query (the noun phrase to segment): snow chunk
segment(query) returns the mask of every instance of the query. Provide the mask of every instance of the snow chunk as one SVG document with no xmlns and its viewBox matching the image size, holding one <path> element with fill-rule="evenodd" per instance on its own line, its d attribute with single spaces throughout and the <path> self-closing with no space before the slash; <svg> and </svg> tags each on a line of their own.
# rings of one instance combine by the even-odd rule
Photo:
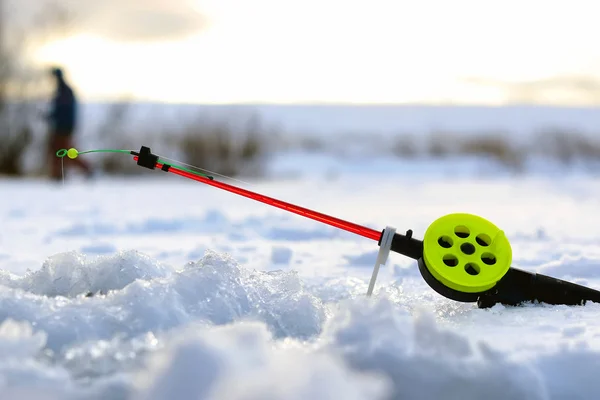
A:
<svg viewBox="0 0 600 400">
<path fill-rule="evenodd" d="M 165 277 L 170 273 L 168 269 L 146 256 L 136 251 L 119 252 L 114 255 L 101 257 L 89 262 L 83 254 L 73 252 L 58 254 L 48 259 L 38 271 L 27 274 L 17 286 L 31 293 L 53 297 L 58 296 L 73 297 L 90 292 L 95 293 L 100 292 L 105 293 L 109 291 L 122 289 L 137 279 L 146 280 L 158 277 Z"/>
<path fill-rule="evenodd" d="M 134 400 L 169 400 L 175 398 L 194 398 L 210 400 L 335 400 L 339 399 L 358 400 L 385 400 L 389 384 L 384 378 L 365 375 L 349 370 L 339 358 L 325 354 L 311 354 L 298 349 L 284 348 L 277 349 L 273 344 L 272 337 L 263 324 L 251 323 L 220 327 L 211 331 L 190 331 L 164 351 L 152 358 L 149 370 L 140 374 L 137 383 L 140 393 Z"/>
<path fill-rule="evenodd" d="M 355 301 L 342 308 L 324 327 L 321 346 L 325 349 L 342 355 L 352 367 L 357 370 L 383 373 L 393 382 L 394 388 L 393 398 L 433 399 L 438 398 L 462 400 L 479 399 L 547 399 L 546 388 L 539 374 L 529 366 L 512 362 L 492 350 L 484 342 L 476 343 L 452 331 L 439 329 L 432 317 L 422 312 L 412 316 L 407 311 L 397 308 L 388 300 L 382 297 L 372 304 L 366 304 L 362 301 Z"/>
<path fill-rule="evenodd" d="M 325 316 L 322 302 L 315 296 L 305 291 L 299 278 L 297 272 L 271 271 L 267 272 L 252 271 L 244 268 L 227 255 L 222 255 L 212 251 L 207 251 L 203 259 L 196 263 L 192 263 L 172 277 L 171 285 L 176 289 L 188 312 L 205 318 L 216 324 L 225 324 L 244 317 L 257 318 L 265 322 L 273 328 L 276 336 L 288 336 L 308 338 L 320 332 Z"/>
<path fill-rule="evenodd" d="M 325 309 L 320 299 L 304 289 L 297 273 L 280 271 L 262 272 L 245 269 L 228 256 L 209 251 L 199 262 L 187 264 L 179 271 L 162 268 L 135 251 L 90 262 L 75 253 L 57 256 L 61 262 L 47 262 L 42 269 L 26 276 L 21 280 L 11 281 L 12 289 L 0 287 L 0 318 L 26 319 L 48 334 L 48 347 L 56 351 L 82 340 L 111 340 L 117 332 L 124 338 L 130 339 L 146 333 L 166 331 L 184 324 L 198 321 L 212 325 L 221 325 L 244 319 L 251 319 L 265 322 L 277 337 L 289 336 L 309 339 L 319 333 L 326 316 Z M 86 298 L 77 294 L 89 291 L 114 290 L 105 296 Z"/>
</svg>

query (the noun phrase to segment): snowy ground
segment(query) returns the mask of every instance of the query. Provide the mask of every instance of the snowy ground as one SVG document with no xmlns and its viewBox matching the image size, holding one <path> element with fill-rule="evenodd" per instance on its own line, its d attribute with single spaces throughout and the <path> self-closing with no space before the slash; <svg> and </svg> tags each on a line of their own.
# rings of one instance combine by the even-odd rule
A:
<svg viewBox="0 0 600 400">
<path fill-rule="evenodd" d="M 155 172 L 151 179 L 72 181 L 65 185 L 40 182 L 2 181 L 0 252 L 0 399 L 217 399 L 221 400 L 298 399 L 364 400 L 387 399 L 597 399 L 600 392 L 600 305 L 570 307 L 541 305 L 484 310 L 442 298 L 424 284 L 413 261 L 393 253 L 381 273 L 373 300 L 364 297 L 378 247 L 376 243 L 211 187 Z M 600 179 L 580 174 L 540 174 L 516 177 L 488 174 L 448 173 L 449 166 L 434 165 L 415 175 L 386 163 L 319 173 L 313 162 L 297 165 L 303 172 L 297 180 L 258 182 L 244 187 L 380 230 L 390 224 L 402 231 L 412 229 L 420 238 L 430 222 L 449 212 L 468 212 L 483 215 L 504 229 L 512 243 L 515 266 L 600 288 Z M 85 298 L 87 292 L 103 293 Z"/>
</svg>

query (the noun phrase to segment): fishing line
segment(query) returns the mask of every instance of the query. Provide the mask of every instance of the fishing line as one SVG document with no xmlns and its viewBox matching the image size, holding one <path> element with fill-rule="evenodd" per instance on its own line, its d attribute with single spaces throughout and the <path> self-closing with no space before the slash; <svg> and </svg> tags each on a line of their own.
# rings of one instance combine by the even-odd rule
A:
<svg viewBox="0 0 600 400">
<path fill-rule="evenodd" d="M 156 161 L 162 164 L 168 164 L 178 168 L 179 169 L 186 172 L 199 175 L 213 180 L 213 175 L 219 176 L 223 178 L 241 183 L 255 188 L 258 185 L 226 175 L 177 160 L 160 155 L 156 155 L 160 158 Z M 56 156 L 61 158 L 61 162 L 63 162 L 65 156 L 73 159 L 80 155 L 94 153 L 114 153 L 129 154 L 131 155 L 137 152 L 133 150 L 121 149 L 95 149 L 82 151 L 78 151 L 77 149 L 72 148 L 70 149 L 61 149 L 56 152 Z M 63 182 L 64 180 L 64 171 L 63 173 Z"/>
<path fill-rule="evenodd" d="M 71 159 L 74 159 L 83 154 L 96 153 L 113 153 L 132 154 L 137 153 L 133 150 L 117 149 L 96 149 L 83 151 L 79 151 L 74 148 L 68 149 L 61 149 L 56 152 L 56 156 L 61 158 L 61 161 L 66 156 Z M 184 167 L 179 164 L 184 164 L 175 160 L 171 160 L 175 162 L 173 165 L 184 171 L 194 174 L 200 175 L 210 179 L 212 179 L 212 177 L 206 174 Z M 168 159 L 164 158 L 158 160 L 162 163 Z M 186 164 L 189 167 L 199 168 Z"/>
<path fill-rule="evenodd" d="M 194 169 L 205 172 L 209 174 L 215 175 L 231 180 L 236 181 L 243 184 L 251 186 L 255 186 L 254 184 L 235 178 L 212 171 L 205 169 L 189 164 L 176 160 L 168 158 L 164 156 L 158 155 L 159 156 L 159 160 L 167 161 L 177 164 L 189 167 L 193 169 Z"/>
</svg>

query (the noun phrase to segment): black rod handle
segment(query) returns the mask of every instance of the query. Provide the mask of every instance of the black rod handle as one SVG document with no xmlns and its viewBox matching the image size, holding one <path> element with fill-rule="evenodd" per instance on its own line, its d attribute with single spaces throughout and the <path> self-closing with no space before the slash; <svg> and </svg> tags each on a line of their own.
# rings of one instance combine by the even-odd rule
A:
<svg viewBox="0 0 600 400">
<path fill-rule="evenodd" d="M 591 302 L 600 303 L 600 291 L 570 282 L 545 275 L 526 271 L 514 268 L 510 268 L 506 275 L 501 279 L 495 287 L 481 296 L 478 301 L 478 307 L 483 308 L 490 307 L 497 303 L 501 303 L 507 305 L 517 305 L 521 303 L 536 301 L 553 305 L 582 305 L 589 301 Z"/>
</svg>

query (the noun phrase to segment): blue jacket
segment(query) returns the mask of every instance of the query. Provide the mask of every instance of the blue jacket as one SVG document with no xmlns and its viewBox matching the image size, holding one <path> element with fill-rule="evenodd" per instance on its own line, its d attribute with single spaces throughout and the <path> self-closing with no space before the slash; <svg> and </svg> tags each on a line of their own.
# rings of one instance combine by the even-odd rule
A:
<svg viewBox="0 0 600 400">
<path fill-rule="evenodd" d="M 77 121 L 77 102 L 76 97 L 72 89 L 65 82 L 61 80 L 53 98 L 49 115 L 49 121 L 51 129 L 54 133 L 63 134 L 71 134 L 75 129 Z"/>
</svg>

